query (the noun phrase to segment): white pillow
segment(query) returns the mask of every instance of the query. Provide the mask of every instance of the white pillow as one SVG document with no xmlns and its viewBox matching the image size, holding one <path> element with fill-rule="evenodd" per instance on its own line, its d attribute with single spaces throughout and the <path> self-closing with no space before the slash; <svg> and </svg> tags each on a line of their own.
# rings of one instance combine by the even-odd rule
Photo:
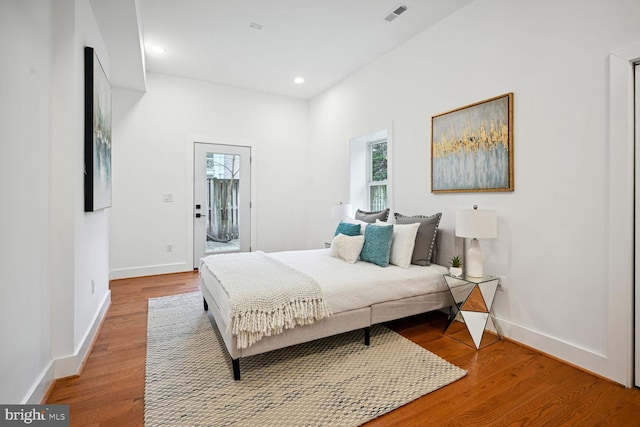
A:
<svg viewBox="0 0 640 427">
<path fill-rule="evenodd" d="M 393 224 L 393 238 L 392 242 L 389 262 L 403 268 L 408 268 L 411 263 L 416 237 L 420 223 L 414 223 L 412 224 Z M 376 224 L 390 224 L 379 220 L 376 220 Z"/>
<path fill-rule="evenodd" d="M 334 257 L 340 258 L 352 264 L 358 261 L 359 256 L 364 244 L 364 235 L 353 236 L 349 236 L 342 234 L 338 234 L 333 239 L 331 245 L 330 255 Z"/>
</svg>

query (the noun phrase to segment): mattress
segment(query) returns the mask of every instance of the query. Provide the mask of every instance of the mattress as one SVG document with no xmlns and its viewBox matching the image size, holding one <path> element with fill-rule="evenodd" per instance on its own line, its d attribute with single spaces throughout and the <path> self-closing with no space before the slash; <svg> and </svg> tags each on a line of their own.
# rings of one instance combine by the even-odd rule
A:
<svg viewBox="0 0 640 427">
<path fill-rule="evenodd" d="M 321 288 L 326 302 L 334 314 L 370 306 L 379 303 L 446 291 L 447 287 L 442 275 L 447 273 L 447 268 L 439 265 L 423 266 L 412 265 L 406 269 L 392 265 L 384 268 L 367 262 L 348 263 L 338 258 L 331 257 L 328 249 L 275 252 L 268 255 L 315 279 Z M 204 284 L 216 302 L 224 319 L 229 322 L 231 316 L 231 307 L 226 293 L 205 263 L 201 263 L 200 272 Z"/>
</svg>

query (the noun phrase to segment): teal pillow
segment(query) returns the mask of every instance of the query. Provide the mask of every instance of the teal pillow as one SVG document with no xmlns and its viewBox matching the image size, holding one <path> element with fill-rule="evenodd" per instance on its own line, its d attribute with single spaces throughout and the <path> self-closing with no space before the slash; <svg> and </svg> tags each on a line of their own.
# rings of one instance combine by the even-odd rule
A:
<svg viewBox="0 0 640 427">
<path fill-rule="evenodd" d="M 334 236 L 341 234 L 349 236 L 356 236 L 360 235 L 361 224 L 354 224 L 350 223 L 340 222 L 334 234 Z"/>
<path fill-rule="evenodd" d="M 363 248 L 360 254 L 360 260 L 376 264 L 382 267 L 385 267 L 389 265 L 390 252 L 393 235 L 393 225 L 380 225 L 368 224 L 365 229 L 364 238 L 365 236 Z"/>
</svg>

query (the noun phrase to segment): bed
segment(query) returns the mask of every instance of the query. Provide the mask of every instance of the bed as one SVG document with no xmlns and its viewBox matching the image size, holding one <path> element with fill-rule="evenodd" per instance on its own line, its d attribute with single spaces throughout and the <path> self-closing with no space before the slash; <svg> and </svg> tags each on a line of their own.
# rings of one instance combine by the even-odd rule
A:
<svg viewBox="0 0 640 427">
<path fill-rule="evenodd" d="M 435 253 L 430 266 L 410 265 L 406 268 L 390 265 L 384 268 L 369 262 L 358 261 L 352 264 L 330 255 L 331 249 L 323 249 L 277 252 L 266 255 L 314 279 L 320 287 L 325 301 L 331 310 L 332 314 L 310 324 L 287 329 L 280 333 L 264 337 L 250 345 L 239 345 L 238 337 L 230 332 L 231 308 L 227 293 L 219 281 L 216 272 L 216 255 L 204 258 L 200 265 L 200 280 L 205 310 L 210 312 L 223 339 L 232 362 L 234 380 L 240 380 L 240 359 L 281 348 L 359 329 L 364 330 L 364 344 L 369 345 L 371 326 L 377 324 L 425 312 L 447 308 L 453 304 L 450 293 L 443 278 L 451 257 L 462 253 L 462 240 L 455 237 L 453 230 L 439 228 L 435 240 Z"/>
</svg>

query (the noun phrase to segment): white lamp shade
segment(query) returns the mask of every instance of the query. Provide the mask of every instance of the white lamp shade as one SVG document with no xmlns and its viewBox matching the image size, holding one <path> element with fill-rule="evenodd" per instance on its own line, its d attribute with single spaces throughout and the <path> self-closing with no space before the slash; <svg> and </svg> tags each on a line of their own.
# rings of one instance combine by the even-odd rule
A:
<svg viewBox="0 0 640 427">
<path fill-rule="evenodd" d="M 332 219 L 337 220 L 342 220 L 348 217 L 351 213 L 351 206 L 350 204 L 346 204 L 340 203 L 341 204 L 336 204 L 331 206 L 331 215 Z"/>
<path fill-rule="evenodd" d="M 458 211 L 456 215 L 455 234 L 456 236 L 466 238 L 474 238 L 478 239 L 483 238 L 497 238 L 497 215 L 495 210 L 468 209 Z"/>
</svg>

